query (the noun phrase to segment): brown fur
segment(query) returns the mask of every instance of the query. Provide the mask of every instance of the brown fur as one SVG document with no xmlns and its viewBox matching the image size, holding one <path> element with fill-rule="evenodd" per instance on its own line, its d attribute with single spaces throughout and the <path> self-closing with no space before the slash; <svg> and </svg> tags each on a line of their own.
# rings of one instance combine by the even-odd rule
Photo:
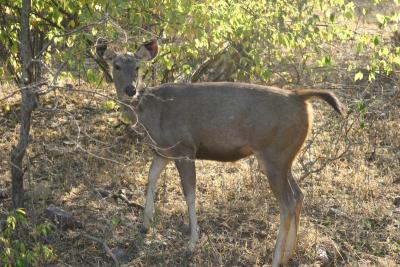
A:
<svg viewBox="0 0 400 267">
<path fill-rule="evenodd" d="M 167 84 L 150 89 L 143 95 L 137 110 L 141 121 L 156 142 L 157 150 L 160 155 L 170 157 L 184 157 L 222 161 L 234 161 L 250 155 L 259 150 L 269 147 L 275 147 L 280 155 L 285 151 L 289 154 L 296 154 L 304 141 L 312 122 L 311 117 L 312 115 L 306 100 L 312 96 L 321 97 L 340 113 L 344 114 L 342 105 L 332 93 L 319 90 L 292 91 L 271 87 L 250 84 L 224 83 Z M 294 151 L 290 151 L 288 144 L 292 146 Z"/>
<path fill-rule="evenodd" d="M 337 98 L 332 92 L 327 91 L 323 90 L 310 89 L 307 89 L 303 90 L 296 90 L 295 93 L 296 94 L 306 100 L 312 97 L 318 97 L 324 100 L 325 101 L 334 108 L 337 112 L 343 116 L 345 116 L 347 112 L 345 107 Z"/>
<path fill-rule="evenodd" d="M 295 249 L 299 219 L 303 198 L 303 194 L 293 178 L 291 171 L 292 163 L 305 140 L 312 125 L 312 108 L 307 100 L 314 96 L 323 99 L 343 116 L 346 110 L 333 93 L 319 90 L 290 91 L 277 88 L 250 84 L 222 82 L 222 83 L 166 84 L 149 89 L 142 95 L 137 108 L 139 121 L 146 129 L 155 143 L 157 155 L 154 161 L 165 161 L 174 160 L 178 168 L 188 207 L 191 229 L 191 235 L 188 251 L 192 252 L 198 239 L 195 211 L 195 186 L 196 182 L 194 162 L 185 159 L 204 159 L 222 161 L 234 161 L 255 154 L 269 181 L 271 188 L 281 207 L 281 221 L 272 266 L 285 265 Z M 144 217 L 145 229 L 148 229 L 151 212 L 147 212 Z M 152 208 L 152 193 L 150 193 L 147 201 Z M 150 176 L 149 180 L 157 179 Z"/>
<path fill-rule="evenodd" d="M 135 55 L 128 54 L 116 55 L 112 60 L 114 82 L 119 100 L 123 103 L 133 105 L 133 109 L 122 106 L 123 110 L 129 118 L 144 128 L 151 138 L 156 153 L 151 166 L 143 222 L 143 230 L 148 231 L 154 210 L 154 193 L 159 175 L 169 161 L 174 160 L 179 173 L 188 209 L 191 235 L 188 247 L 189 252 L 193 251 L 198 239 L 195 200 L 196 175 L 194 158 L 221 161 L 234 161 L 255 154 L 263 170 L 268 178 L 271 189 L 280 205 L 280 226 L 272 263 L 273 267 L 286 264 L 294 251 L 295 247 L 303 198 L 303 194 L 294 179 L 291 171 L 292 163 L 305 140 L 312 124 L 312 109 L 307 100 L 312 97 L 318 97 L 329 103 L 340 115 L 345 115 L 345 108 L 332 92 L 318 90 L 301 90 L 291 91 L 277 88 L 251 84 L 222 82 L 218 83 L 166 84 L 147 89 L 142 95 L 137 93 L 133 100 L 128 95 L 133 91 L 140 92 L 140 79 L 137 70 L 140 60 L 151 60 L 156 54 L 157 44 L 153 42 L 139 48 Z"/>
</svg>

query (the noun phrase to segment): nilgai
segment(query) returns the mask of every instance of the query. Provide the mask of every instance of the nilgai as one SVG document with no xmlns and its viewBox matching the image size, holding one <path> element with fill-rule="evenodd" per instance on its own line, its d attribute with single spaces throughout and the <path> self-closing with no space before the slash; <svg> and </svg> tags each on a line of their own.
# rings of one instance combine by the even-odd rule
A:
<svg viewBox="0 0 400 267">
<path fill-rule="evenodd" d="M 97 42 L 97 54 L 112 65 L 112 74 L 119 102 L 123 111 L 135 124 L 143 126 L 153 144 L 154 156 L 149 172 L 147 192 L 142 229 L 148 231 L 154 211 L 154 194 L 158 177 L 169 161 L 174 161 L 179 173 L 188 210 L 190 229 L 190 239 L 187 252 L 192 253 L 198 240 L 195 203 L 195 192 L 196 182 L 195 159 L 222 161 L 236 161 L 254 154 L 267 177 L 272 191 L 279 203 L 280 209 L 280 224 L 273 257 L 272 266 L 286 265 L 295 249 L 297 232 L 299 225 L 299 218 L 304 197 L 292 174 L 292 164 L 310 130 L 312 123 L 312 108 L 307 99 L 314 97 L 321 98 L 334 108 L 340 115 L 345 115 L 345 108 L 332 92 L 320 90 L 289 90 L 252 84 L 227 82 L 182 84 L 164 84 L 151 88 L 143 89 L 138 71 L 141 61 L 149 61 L 158 54 L 158 46 L 155 40 L 143 45 L 134 53 L 116 53 L 106 47 L 106 42 Z"/>
</svg>

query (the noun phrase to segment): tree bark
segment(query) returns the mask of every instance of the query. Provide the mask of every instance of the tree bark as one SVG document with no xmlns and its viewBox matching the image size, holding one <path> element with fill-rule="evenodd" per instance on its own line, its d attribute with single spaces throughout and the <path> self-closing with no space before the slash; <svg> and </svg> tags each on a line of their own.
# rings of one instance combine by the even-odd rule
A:
<svg viewBox="0 0 400 267">
<path fill-rule="evenodd" d="M 24 196 L 23 181 L 24 171 L 22 162 L 29 143 L 29 134 L 31 123 L 31 115 L 33 110 L 36 106 L 36 97 L 31 87 L 32 79 L 32 74 L 31 70 L 32 66 L 31 61 L 32 58 L 30 46 L 30 39 L 29 18 L 31 10 L 31 0 L 23 0 L 21 11 L 21 21 L 20 44 L 20 52 L 22 61 L 21 68 L 22 73 L 21 78 L 21 83 L 19 84 L 22 95 L 20 117 L 20 134 L 18 144 L 12 148 L 11 155 L 11 168 L 12 190 L 12 200 L 14 208 L 18 208 L 23 206 Z"/>
</svg>

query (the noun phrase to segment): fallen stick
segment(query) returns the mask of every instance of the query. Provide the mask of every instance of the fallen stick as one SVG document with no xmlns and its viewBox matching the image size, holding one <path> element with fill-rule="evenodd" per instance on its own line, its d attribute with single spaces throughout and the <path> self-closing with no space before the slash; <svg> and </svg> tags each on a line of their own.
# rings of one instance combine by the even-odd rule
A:
<svg viewBox="0 0 400 267">
<path fill-rule="evenodd" d="M 99 243 L 102 244 L 103 247 L 108 256 L 110 256 L 113 260 L 115 264 L 116 267 L 119 267 L 120 265 L 119 261 L 118 260 L 106 243 L 100 239 L 89 235 L 85 233 L 82 235 L 91 240 Z"/>
<path fill-rule="evenodd" d="M 143 206 L 140 204 L 130 201 L 124 194 L 119 193 L 117 194 L 113 194 L 114 198 L 119 198 L 123 201 L 129 206 L 137 208 L 144 210 L 144 206 Z"/>
</svg>

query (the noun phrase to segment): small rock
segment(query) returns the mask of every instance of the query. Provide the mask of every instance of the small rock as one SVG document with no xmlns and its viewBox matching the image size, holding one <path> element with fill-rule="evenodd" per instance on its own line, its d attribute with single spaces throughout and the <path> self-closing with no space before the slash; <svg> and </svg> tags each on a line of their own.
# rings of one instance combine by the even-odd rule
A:
<svg viewBox="0 0 400 267">
<path fill-rule="evenodd" d="M 108 197 L 111 193 L 110 191 L 103 189 L 97 189 L 94 191 L 98 193 L 103 197 Z"/>
<path fill-rule="evenodd" d="M 26 192 L 24 198 L 35 202 L 41 200 L 47 200 L 51 197 L 52 191 L 52 190 L 50 187 L 42 185 L 43 186 L 37 186 L 31 190 L 30 190 Z"/>
<path fill-rule="evenodd" d="M 0 190 L 0 199 L 3 199 L 8 198 L 8 191 L 6 190 Z"/>
<path fill-rule="evenodd" d="M 4 220 L 0 220 L 0 232 L 3 232 L 4 228 L 5 230 L 6 225 L 6 221 Z"/>
<path fill-rule="evenodd" d="M 70 212 L 64 210 L 64 209 L 54 206 L 56 205 L 51 204 L 44 212 L 44 217 L 45 217 L 51 220 L 59 227 L 63 230 L 72 229 L 79 227 L 82 227 L 81 223 L 76 220 Z"/>
<path fill-rule="evenodd" d="M 117 247 L 116 247 L 111 250 L 111 251 L 116 258 L 121 262 L 125 262 L 129 261 L 130 257 L 129 252 L 125 249 Z"/>
<path fill-rule="evenodd" d="M 398 214 L 400 214 L 400 207 L 398 207 L 394 209 L 393 212 L 393 213 Z"/>
<path fill-rule="evenodd" d="M 378 258 L 377 263 L 376 265 L 379 266 L 398 266 L 398 265 L 394 260 L 387 257 L 383 258 Z"/>
<path fill-rule="evenodd" d="M 317 256 L 317 260 L 321 262 L 321 266 L 328 266 L 330 262 L 330 260 L 327 252 L 325 248 L 323 247 L 317 247 L 317 251 L 316 252 Z"/>
<path fill-rule="evenodd" d="M 332 216 L 338 216 L 348 218 L 348 215 L 344 212 L 338 209 L 334 208 L 330 208 L 328 212 L 329 215 Z"/>
<path fill-rule="evenodd" d="M 395 196 L 393 199 L 393 203 L 396 207 L 400 207 L 400 196 Z"/>
</svg>

